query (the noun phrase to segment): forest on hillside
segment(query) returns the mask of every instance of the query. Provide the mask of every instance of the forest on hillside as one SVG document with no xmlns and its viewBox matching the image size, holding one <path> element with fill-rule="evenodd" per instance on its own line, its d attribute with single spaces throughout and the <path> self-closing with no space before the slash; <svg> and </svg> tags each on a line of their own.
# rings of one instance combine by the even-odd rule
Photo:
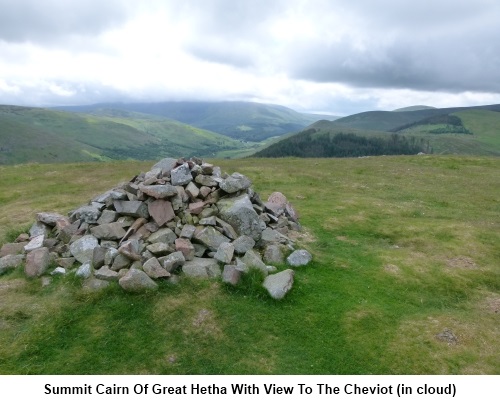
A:
<svg viewBox="0 0 500 405">
<path fill-rule="evenodd" d="M 317 129 L 308 129 L 292 137 L 282 140 L 255 154 L 256 157 L 284 157 L 289 156 L 309 158 L 310 157 L 351 157 L 385 155 L 410 155 L 417 154 L 421 152 L 428 153 L 432 152 L 428 142 L 421 138 L 410 137 L 410 138 L 394 133 L 386 137 L 366 137 L 351 133 L 340 132 L 333 135 L 329 133 L 316 134 Z"/>
</svg>

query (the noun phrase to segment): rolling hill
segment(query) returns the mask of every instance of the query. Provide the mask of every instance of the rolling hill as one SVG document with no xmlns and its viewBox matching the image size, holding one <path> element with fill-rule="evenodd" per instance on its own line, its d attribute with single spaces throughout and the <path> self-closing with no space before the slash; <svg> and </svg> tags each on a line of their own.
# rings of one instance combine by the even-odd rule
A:
<svg viewBox="0 0 500 405">
<path fill-rule="evenodd" d="M 123 159 L 156 159 L 166 156 L 214 156 L 221 152 L 230 150 L 237 151 L 251 146 L 225 136 L 191 126 L 165 118 L 114 110 L 102 111 L 100 115 L 93 115 L 45 109 L 13 106 L 0 106 L 0 164 L 15 164 L 31 162 L 66 162 Z"/>
<path fill-rule="evenodd" d="M 403 154 L 420 152 L 442 154 L 455 154 L 500 156 L 500 105 L 436 109 L 426 109 L 395 111 L 373 111 L 356 114 L 333 121 L 321 120 L 311 125 L 305 130 L 274 143 L 256 154 L 261 157 L 296 156 L 312 157 L 317 156 L 327 157 L 338 156 L 358 156 L 382 154 Z M 333 145 L 341 139 L 333 139 L 339 134 L 351 136 L 350 144 L 359 150 L 346 152 L 345 137 L 343 146 Z M 404 147 L 400 150 L 392 148 L 395 142 Z M 406 145 L 419 146 L 420 149 L 407 148 Z M 371 139 L 377 137 L 377 142 Z M 369 148 L 367 144 L 374 146 Z"/>
<path fill-rule="evenodd" d="M 223 102 L 168 102 L 146 103 L 109 103 L 84 106 L 77 106 L 57 107 L 58 110 L 77 112 L 99 115 L 104 111 L 114 110 L 139 113 L 169 118 L 193 126 L 228 136 L 235 139 L 258 142 L 269 138 L 301 130 L 305 127 L 323 118 L 333 120 L 339 117 L 301 113 L 282 106 L 248 102 L 238 102 L 227 101 Z"/>
</svg>

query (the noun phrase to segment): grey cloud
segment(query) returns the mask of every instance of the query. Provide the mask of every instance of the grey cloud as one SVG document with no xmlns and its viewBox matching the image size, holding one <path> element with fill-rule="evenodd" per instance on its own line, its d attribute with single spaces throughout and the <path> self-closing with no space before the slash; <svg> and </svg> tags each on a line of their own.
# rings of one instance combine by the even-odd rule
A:
<svg viewBox="0 0 500 405">
<path fill-rule="evenodd" d="M 489 35 L 472 35 L 468 38 L 447 38 L 443 40 L 424 40 L 405 38 L 397 39 L 394 43 L 387 45 L 368 42 L 367 46 L 361 50 L 356 48 L 349 40 L 331 45 L 318 44 L 305 46 L 296 50 L 288 59 L 288 63 L 292 77 L 318 82 L 339 82 L 358 87 L 405 88 L 430 91 L 435 90 L 454 92 L 471 91 L 500 92 L 500 83 L 497 78 L 500 70 L 500 45 L 492 42 Z"/>
<path fill-rule="evenodd" d="M 0 41 L 13 42 L 52 43 L 70 35 L 96 35 L 109 28 L 117 25 L 125 21 L 129 15 L 130 9 L 127 2 L 117 0 L 101 1 L 96 0 L 82 1 L 38 0 L 0 0 Z"/>
</svg>

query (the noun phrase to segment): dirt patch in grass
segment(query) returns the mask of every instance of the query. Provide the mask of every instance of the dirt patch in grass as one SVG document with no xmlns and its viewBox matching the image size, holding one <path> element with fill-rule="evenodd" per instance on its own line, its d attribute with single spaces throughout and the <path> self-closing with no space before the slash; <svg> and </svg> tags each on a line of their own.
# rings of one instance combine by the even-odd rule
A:
<svg viewBox="0 0 500 405">
<path fill-rule="evenodd" d="M 6 294 L 8 292 L 13 290 L 17 290 L 19 288 L 23 288 L 27 283 L 28 282 L 24 279 L 13 279 L 9 280 L 1 280 L 0 283 L 0 295 Z"/>
<path fill-rule="evenodd" d="M 478 267 L 477 265 L 472 258 L 465 256 L 459 256 L 448 259 L 446 263 L 448 267 L 452 268 L 463 269 L 475 269 Z"/>
<path fill-rule="evenodd" d="M 500 357 L 497 346 L 500 330 L 494 323 L 488 322 L 480 315 L 472 317 L 457 313 L 456 316 L 428 316 L 424 318 L 408 319 L 402 323 L 389 346 L 389 351 L 393 353 L 392 359 L 394 372 L 398 373 L 398 369 L 406 373 L 425 374 L 498 374 Z M 423 358 L 428 359 L 427 363 L 422 361 Z M 485 323 L 489 323 L 489 327 L 485 328 Z"/>
<path fill-rule="evenodd" d="M 348 238 L 348 237 L 341 235 L 339 236 L 337 236 L 336 239 L 343 242 L 348 243 L 355 246 L 359 243 L 353 240 Z"/>
<path fill-rule="evenodd" d="M 486 297 L 480 300 L 477 306 L 477 309 L 482 312 L 490 314 L 499 314 L 500 316 L 500 294 L 491 293 L 487 293 Z"/>
<path fill-rule="evenodd" d="M 397 265 L 391 264 L 385 264 L 384 267 L 384 271 L 390 274 L 396 275 L 400 274 L 401 270 L 400 269 Z"/>
<path fill-rule="evenodd" d="M 292 241 L 300 243 L 311 243 L 316 242 L 317 238 L 314 236 L 310 230 L 303 228 L 303 230 L 299 232 L 297 231 L 292 231 L 294 230 L 289 231 L 287 235 Z"/>
</svg>

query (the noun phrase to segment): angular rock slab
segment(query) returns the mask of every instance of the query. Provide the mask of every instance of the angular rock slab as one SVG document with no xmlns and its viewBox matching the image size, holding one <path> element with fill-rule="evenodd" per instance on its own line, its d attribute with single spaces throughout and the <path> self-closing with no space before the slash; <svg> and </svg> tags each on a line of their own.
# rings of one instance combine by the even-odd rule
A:
<svg viewBox="0 0 500 405">
<path fill-rule="evenodd" d="M 245 176 L 236 172 L 222 180 L 220 184 L 220 188 L 229 194 L 237 192 L 241 190 L 245 190 L 251 186 L 251 181 Z"/>
<path fill-rule="evenodd" d="M 153 257 L 145 262 L 143 265 L 143 270 L 150 278 L 155 279 L 169 277 L 170 273 L 162 267 L 160 263 L 156 257 Z"/>
<path fill-rule="evenodd" d="M 194 258 L 193 260 L 185 263 L 182 267 L 182 271 L 185 275 L 189 277 L 202 278 L 213 278 L 217 277 L 221 275 L 221 271 L 219 265 L 215 259 L 207 258 Z"/>
<path fill-rule="evenodd" d="M 262 231 L 260 219 L 253 206 L 247 194 L 241 196 L 230 198 L 220 200 L 217 205 L 220 218 L 228 223 L 237 231 L 239 235 L 246 235 L 251 237 L 256 241 L 260 239 Z"/>
<path fill-rule="evenodd" d="M 213 251 L 217 250 L 221 243 L 230 242 L 230 240 L 213 227 L 208 226 L 206 227 L 198 227 L 195 232 L 193 236 L 193 240 L 201 243 L 206 246 Z"/>
<path fill-rule="evenodd" d="M 93 227 L 90 231 L 92 235 L 99 239 L 112 240 L 120 240 L 125 236 L 126 232 L 121 224 L 117 222 L 112 223 L 104 224 Z"/>
<path fill-rule="evenodd" d="M 135 218 L 149 218 L 149 214 L 147 205 L 140 201 L 130 201 L 114 200 L 114 206 L 116 210 L 119 214 L 131 216 Z"/>
<path fill-rule="evenodd" d="M 273 298 L 278 300 L 283 298 L 291 289 L 293 285 L 294 279 L 294 270 L 288 269 L 281 272 L 267 276 L 264 281 L 263 285 L 269 293 Z"/>
<path fill-rule="evenodd" d="M 306 250 L 301 249 L 303 250 L 297 250 L 290 254 L 287 259 L 287 263 L 291 266 L 297 267 L 298 266 L 303 266 L 309 264 L 312 259 L 312 255 Z"/>
<path fill-rule="evenodd" d="M 184 185 L 190 183 L 193 179 L 191 172 L 187 163 L 184 163 L 184 164 L 178 167 L 177 167 L 171 171 L 171 183 L 173 186 Z"/>
<path fill-rule="evenodd" d="M 139 190 L 145 194 L 153 197 L 157 199 L 164 199 L 168 197 L 171 197 L 177 194 L 177 188 L 169 184 L 164 185 L 157 185 L 145 186 L 143 185 L 139 186 Z"/>
<path fill-rule="evenodd" d="M 87 262 L 91 262 L 93 257 L 93 252 L 95 247 L 99 246 L 98 239 L 91 235 L 85 235 L 71 244 L 70 248 L 70 252 L 77 261 L 83 264 Z"/>
<path fill-rule="evenodd" d="M 161 227 L 168 222 L 172 220 L 175 216 L 174 210 L 171 202 L 159 199 L 148 204 L 148 209 L 149 213 L 159 227 Z"/>
<path fill-rule="evenodd" d="M 161 173 L 164 175 L 169 175 L 171 171 L 171 170 L 175 168 L 177 164 L 177 159 L 171 158 L 165 158 L 155 164 L 152 168 L 152 170 L 155 169 L 161 169 Z"/>
<path fill-rule="evenodd" d="M 50 257 L 49 248 L 43 247 L 29 252 L 26 258 L 25 272 L 26 276 L 31 278 L 38 277 L 44 274 L 48 268 L 50 264 Z"/>
<path fill-rule="evenodd" d="M 134 268 L 131 268 L 124 276 L 119 279 L 119 283 L 122 288 L 127 291 L 131 292 L 138 293 L 157 290 L 158 286 L 145 272 Z"/>
<path fill-rule="evenodd" d="M 7 270 L 18 267 L 22 264 L 24 259 L 24 255 L 7 255 L 5 256 L 0 258 L 0 275 L 4 274 Z"/>
<path fill-rule="evenodd" d="M 222 281 L 225 283 L 233 285 L 237 285 L 240 281 L 242 272 L 237 269 L 236 266 L 232 265 L 225 265 L 222 274 Z"/>
</svg>

